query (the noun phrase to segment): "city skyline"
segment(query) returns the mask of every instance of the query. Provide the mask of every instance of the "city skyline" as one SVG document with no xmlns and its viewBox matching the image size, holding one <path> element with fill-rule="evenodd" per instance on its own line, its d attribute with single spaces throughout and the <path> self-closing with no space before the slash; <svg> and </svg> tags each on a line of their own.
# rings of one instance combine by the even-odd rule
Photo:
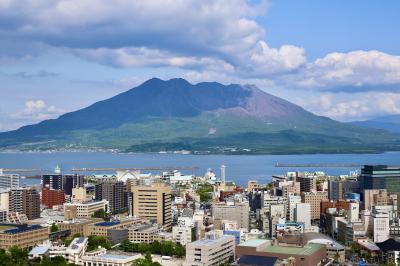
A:
<svg viewBox="0 0 400 266">
<path fill-rule="evenodd" d="M 136 2 L 120 1 L 111 5 L 105 1 L 92 1 L 20 2 L 9 0 L 0 3 L 1 26 L 0 79 L 3 85 L 0 95 L 0 131 L 10 130 L 25 125 L 56 117 L 62 113 L 75 110 L 127 90 L 152 77 L 168 78 L 183 77 L 191 82 L 212 81 L 227 83 L 254 84 L 268 92 L 293 102 L 315 113 L 343 121 L 361 120 L 384 115 L 400 113 L 400 59 L 399 36 L 396 32 L 400 19 L 396 13 L 400 3 L 388 0 L 385 5 L 370 1 L 333 1 L 326 3 L 315 1 L 203 1 L 199 2 L 159 1 Z"/>
</svg>

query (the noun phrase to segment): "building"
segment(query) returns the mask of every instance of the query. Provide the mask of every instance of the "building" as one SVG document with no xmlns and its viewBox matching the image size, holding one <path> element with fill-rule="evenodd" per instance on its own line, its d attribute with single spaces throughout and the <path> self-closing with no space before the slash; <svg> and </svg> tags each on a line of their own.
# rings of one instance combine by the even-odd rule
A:
<svg viewBox="0 0 400 266">
<path fill-rule="evenodd" d="M 70 230 L 71 234 L 72 235 L 76 234 L 80 234 L 82 236 L 88 236 L 89 234 L 88 230 L 89 231 L 88 227 L 93 224 L 99 221 L 99 219 L 95 220 L 89 219 L 85 219 L 81 218 L 79 219 L 75 219 L 71 221 L 65 221 L 61 223 L 57 223 L 58 228 L 62 231 L 66 230 Z"/>
<path fill-rule="evenodd" d="M 227 202 L 225 203 L 216 203 L 212 204 L 211 212 L 214 219 L 226 220 L 235 221 L 237 222 L 239 228 L 249 229 L 249 219 L 250 221 L 249 212 L 249 202 Z"/>
<path fill-rule="evenodd" d="M 150 186 L 133 186 L 129 189 L 133 194 L 132 213 L 136 216 L 157 222 L 160 225 L 167 229 L 171 228 L 172 219 L 171 212 L 171 188 L 166 186 L 163 184 L 154 184 Z"/>
<path fill-rule="evenodd" d="M 372 189 L 385 189 L 389 192 L 393 192 L 400 193 L 400 181 L 399 183 L 400 175 L 400 167 L 389 166 L 385 165 L 366 165 L 361 169 L 360 182 L 360 187 L 361 191 Z"/>
<path fill-rule="evenodd" d="M 86 226 L 86 230 L 84 235 L 94 235 L 107 237 L 108 235 L 108 230 L 116 229 L 129 228 L 127 227 L 143 224 L 143 220 L 141 219 L 135 218 L 132 218 L 128 219 L 119 220 L 107 221 L 102 221 L 95 223 L 89 224 Z"/>
<path fill-rule="evenodd" d="M 71 220 L 76 218 L 85 217 L 92 217 L 96 211 L 101 210 L 101 209 L 105 211 L 106 214 L 109 210 L 109 204 L 107 200 L 103 200 L 97 201 L 92 200 L 90 201 L 81 202 L 65 203 L 64 206 L 64 216 L 66 220 Z"/>
<path fill-rule="evenodd" d="M 300 182 L 300 192 L 310 192 L 316 190 L 316 178 L 315 178 L 312 176 L 297 176 L 296 179 L 296 181 Z"/>
<path fill-rule="evenodd" d="M 84 187 L 84 176 L 76 174 L 72 175 L 64 175 L 62 178 L 64 193 L 69 196 L 72 196 L 72 189 L 75 188 Z"/>
<path fill-rule="evenodd" d="M 311 226 L 311 207 L 309 203 L 297 203 L 296 205 L 294 218 L 295 216 L 295 221 L 299 223 L 303 223 L 305 228 L 310 228 Z"/>
<path fill-rule="evenodd" d="M 95 198 L 97 201 L 106 200 L 109 202 L 109 208 L 111 213 L 117 213 L 122 211 L 128 207 L 125 201 L 125 197 L 126 187 L 123 181 L 118 181 L 114 178 L 103 178 L 105 179 L 100 179 L 99 183 L 95 185 Z"/>
<path fill-rule="evenodd" d="M 136 260 L 142 257 L 140 254 L 134 255 L 135 256 L 125 254 L 113 253 L 109 253 L 104 249 L 99 252 L 91 252 L 94 254 L 87 253 L 81 257 L 81 261 L 80 265 L 87 266 L 96 266 L 94 265 L 101 266 L 131 266 L 135 260 Z"/>
<path fill-rule="evenodd" d="M 48 187 L 47 188 L 55 190 L 62 190 L 63 188 L 63 176 L 60 174 L 51 174 L 49 175 L 42 175 L 42 187 L 44 188 Z"/>
<path fill-rule="evenodd" d="M 321 207 L 321 202 L 328 199 L 328 192 L 317 191 L 315 192 L 306 192 L 301 195 L 303 204 L 304 203 L 308 203 L 310 204 L 311 212 L 311 219 L 314 220 L 318 220 L 320 219 Z"/>
<path fill-rule="evenodd" d="M 313 233 L 305 233 L 304 236 L 305 239 L 307 244 L 312 243 L 318 244 L 325 245 L 327 254 L 327 257 L 331 259 L 337 259 L 335 258 L 338 254 L 340 256 L 339 257 L 336 262 L 343 263 L 345 262 L 345 247 L 333 239 L 329 237 L 324 234 L 312 232 Z"/>
<path fill-rule="evenodd" d="M 51 189 L 47 187 L 44 187 L 42 190 L 42 196 L 41 200 L 42 204 L 48 206 L 46 207 L 52 208 L 53 206 L 60 205 L 64 204 L 65 200 L 65 195 L 63 190 L 57 190 Z"/>
<path fill-rule="evenodd" d="M 9 192 L 9 211 L 11 212 L 18 213 L 22 213 L 23 211 L 23 193 L 24 189 L 22 188 L 11 188 Z"/>
<path fill-rule="evenodd" d="M 81 264 L 80 263 L 80 259 L 84 254 L 88 244 L 88 238 L 84 237 L 80 237 L 73 239 L 73 240 L 70 244 L 65 251 L 66 259 L 69 263 L 77 265 Z"/>
<path fill-rule="evenodd" d="M 137 225 L 133 225 L 128 227 L 128 239 L 130 242 L 137 243 L 151 243 L 156 239 L 158 234 L 161 230 L 157 224 L 139 224 Z"/>
<path fill-rule="evenodd" d="M 183 246 L 187 246 L 185 245 L 192 242 L 192 237 L 193 227 L 183 226 L 174 226 L 172 229 L 172 234 L 173 240 L 177 243 L 181 244 Z"/>
<path fill-rule="evenodd" d="M 26 225 L 8 225 L 2 226 L 3 230 L 0 233 L 0 248 L 4 249 L 8 249 L 12 247 L 17 246 L 21 248 L 31 248 L 44 241 L 49 239 L 49 232 L 47 227 L 43 227 L 39 225 L 33 225 L 29 226 L 25 224 Z"/>
<path fill-rule="evenodd" d="M 347 221 L 344 217 L 338 217 L 336 218 L 337 222 L 337 238 L 339 242 L 345 245 L 351 245 L 352 242 L 358 237 L 364 237 L 366 234 L 365 225 L 362 221 L 356 222 L 351 222 Z"/>
<path fill-rule="evenodd" d="M 3 173 L 0 169 L 0 189 L 15 188 L 19 187 L 20 177 L 19 175 L 15 174 L 3 174 Z"/>
<path fill-rule="evenodd" d="M 252 239 L 254 240 L 249 240 L 241 244 L 236 247 L 236 253 L 237 257 L 241 257 L 247 255 L 253 256 L 268 257 L 274 257 L 280 260 L 287 260 L 290 258 L 294 259 L 294 264 L 290 264 L 288 265 L 304 266 L 317 265 L 321 265 L 326 259 L 326 249 L 325 245 L 313 243 L 304 244 L 302 243 L 299 245 L 271 245 L 271 241 L 260 239 Z"/>
<path fill-rule="evenodd" d="M 396 205 L 397 207 L 397 194 L 393 193 L 388 193 L 386 189 L 367 189 L 369 190 L 364 190 L 363 197 L 364 209 L 368 209 L 370 210 L 375 206 L 392 205 Z"/>
<path fill-rule="evenodd" d="M 351 179 L 347 178 L 349 179 L 343 179 L 329 180 L 328 183 L 328 196 L 329 200 L 335 201 L 339 201 L 343 200 L 348 199 L 350 194 L 353 193 L 359 193 L 360 191 L 360 182 L 355 179 Z"/>
<path fill-rule="evenodd" d="M 186 266 L 205 266 L 220 265 L 230 260 L 235 258 L 235 236 L 225 235 L 218 237 L 211 234 L 205 239 L 193 242 L 186 244 L 186 260 L 183 265 Z"/>
<path fill-rule="evenodd" d="M 288 207 L 287 220 L 290 221 L 295 221 L 295 213 L 296 205 L 299 203 L 301 203 L 301 197 L 296 195 L 290 195 L 288 198 Z"/>
<path fill-rule="evenodd" d="M 9 200 L 10 195 L 9 193 L 9 189 L 0 189 L 0 210 L 10 211 L 9 210 L 10 205 Z"/>
<path fill-rule="evenodd" d="M 320 213 L 322 214 L 326 213 L 326 210 L 332 208 L 339 210 L 344 210 L 348 211 L 350 207 L 350 201 L 338 200 L 340 201 L 333 201 L 323 200 L 321 203 Z"/>
<path fill-rule="evenodd" d="M 25 213 L 29 220 L 40 218 L 40 196 L 38 192 L 34 189 L 25 189 L 23 190 L 22 199 L 23 207 L 22 212 L 24 215 Z"/>
<path fill-rule="evenodd" d="M 385 212 L 381 212 L 374 210 L 371 214 L 373 240 L 375 243 L 387 241 L 390 237 L 389 213 Z"/>
</svg>

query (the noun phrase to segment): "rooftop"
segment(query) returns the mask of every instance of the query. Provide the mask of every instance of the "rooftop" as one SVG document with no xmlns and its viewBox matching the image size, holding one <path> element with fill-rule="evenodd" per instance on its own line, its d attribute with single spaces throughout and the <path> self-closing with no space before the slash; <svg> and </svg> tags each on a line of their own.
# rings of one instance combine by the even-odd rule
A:
<svg viewBox="0 0 400 266">
<path fill-rule="evenodd" d="M 3 233 L 10 234 L 15 234 L 24 232 L 29 231 L 37 230 L 38 229 L 42 229 L 43 227 L 39 225 L 35 224 L 37 225 L 23 226 L 15 227 L 17 226 L 15 226 L 10 229 L 4 230 Z"/>
<path fill-rule="evenodd" d="M 309 256 L 313 254 L 319 250 L 323 246 L 319 244 L 309 243 L 302 247 L 293 247 L 274 245 L 276 246 L 268 246 L 263 250 L 264 252 L 277 253 L 284 254 Z"/>
<path fill-rule="evenodd" d="M 105 222 L 100 222 L 95 224 L 95 226 L 105 226 L 103 227 L 111 226 L 115 225 L 120 224 L 120 221 L 103 221 Z"/>
<path fill-rule="evenodd" d="M 257 247 L 258 246 L 266 243 L 270 241 L 263 239 L 252 239 L 247 241 L 246 241 L 243 243 L 239 244 L 239 246 L 253 247 Z"/>
</svg>

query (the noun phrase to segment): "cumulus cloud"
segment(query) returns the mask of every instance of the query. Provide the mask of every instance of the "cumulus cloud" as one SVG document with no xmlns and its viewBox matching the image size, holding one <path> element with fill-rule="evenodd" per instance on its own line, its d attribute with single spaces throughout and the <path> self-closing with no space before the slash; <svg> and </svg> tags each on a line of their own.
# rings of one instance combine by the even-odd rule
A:
<svg viewBox="0 0 400 266">
<path fill-rule="evenodd" d="M 331 53 L 308 64 L 307 68 L 303 71 L 290 78 L 290 82 L 294 83 L 301 88 L 315 88 L 323 90 L 340 91 L 352 93 L 352 92 L 369 91 L 400 91 L 400 56 L 392 55 L 377 51 L 355 51 L 347 53 Z"/>
<path fill-rule="evenodd" d="M 29 100 L 25 102 L 25 104 L 24 109 L 20 112 L 15 113 L 10 116 L 14 119 L 30 121 L 39 121 L 56 117 L 65 111 L 56 107 L 53 105 L 48 106 L 44 100 Z"/>
</svg>

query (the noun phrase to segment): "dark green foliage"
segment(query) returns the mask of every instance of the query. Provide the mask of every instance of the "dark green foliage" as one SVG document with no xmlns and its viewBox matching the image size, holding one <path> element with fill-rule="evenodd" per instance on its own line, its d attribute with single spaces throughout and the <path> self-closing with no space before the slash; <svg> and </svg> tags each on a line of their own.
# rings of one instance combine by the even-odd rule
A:
<svg viewBox="0 0 400 266">
<path fill-rule="evenodd" d="M 54 223 L 53 223 L 50 229 L 51 233 L 56 232 L 59 230 L 58 226 Z"/>
<path fill-rule="evenodd" d="M 103 210 L 105 209 L 100 209 L 96 211 L 95 211 L 93 215 L 93 217 L 98 218 L 105 219 L 106 215 L 105 211 Z"/>
<path fill-rule="evenodd" d="M 100 236 L 90 235 L 88 238 L 88 242 L 87 251 L 92 251 L 96 249 L 100 246 L 107 249 L 111 249 L 111 243 L 106 237 L 102 236 Z"/>
<path fill-rule="evenodd" d="M 141 258 L 134 261 L 132 265 L 135 266 L 161 266 L 161 264 L 157 262 L 153 262 L 151 255 L 148 251 L 145 256 L 145 258 Z"/>
<path fill-rule="evenodd" d="M 143 243 L 133 243 L 127 240 L 125 240 L 120 243 L 119 249 L 127 252 L 131 252 L 136 253 L 136 252 L 144 254 L 148 253 L 157 254 L 165 256 L 169 256 L 184 257 L 186 252 L 184 247 L 171 241 L 165 241 L 161 242 L 155 241 L 151 244 Z"/>
<path fill-rule="evenodd" d="M 17 247 L 12 247 L 7 251 L 3 249 L 0 249 L 0 265 L 3 266 L 75 266 L 74 264 L 70 264 L 62 257 L 56 257 L 52 259 L 45 257 L 42 259 L 36 258 L 31 261 L 28 260 L 28 250 Z"/>
<path fill-rule="evenodd" d="M 213 187 L 212 185 L 204 184 L 202 185 L 201 185 L 197 188 L 196 192 L 200 197 L 200 201 L 205 202 L 210 201 L 212 198 Z"/>
</svg>

